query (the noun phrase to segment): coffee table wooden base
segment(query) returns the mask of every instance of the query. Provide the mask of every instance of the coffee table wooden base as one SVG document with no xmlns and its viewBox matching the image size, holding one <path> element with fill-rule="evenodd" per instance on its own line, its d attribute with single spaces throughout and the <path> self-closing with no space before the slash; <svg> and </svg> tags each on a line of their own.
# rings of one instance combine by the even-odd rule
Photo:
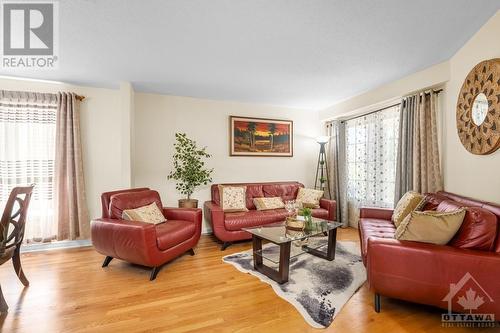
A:
<svg viewBox="0 0 500 333">
<path fill-rule="evenodd" d="M 262 239 L 256 235 L 252 235 L 253 247 L 253 258 L 255 270 L 265 275 L 280 284 L 288 282 L 289 274 L 290 252 L 291 246 L 291 242 L 288 242 L 277 244 L 280 248 L 280 253 L 278 269 L 277 270 L 263 264 L 262 247 Z M 301 248 L 306 252 L 315 256 L 331 261 L 335 258 L 336 239 L 337 229 L 333 229 L 328 232 L 328 246 L 326 252 L 304 246 Z"/>
<path fill-rule="evenodd" d="M 336 240 L 337 230 L 336 228 L 331 230 L 328 233 L 328 245 L 327 250 L 326 252 L 319 250 L 310 248 L 306 245 L 302 246 L 302 249 L 306 252 L 315 256 L 325 259 L 329 261 L 333 261 L 335 258 Z"/>
<path fill-rule="evenodd" d="M 261 238 L 253 234 L 253 252 L 254 268 L 261 273 L 267 276 L 275 281 L 280 284 L 284 283 L 288 281 L 291 242 L 289 242 L 278 244 L 280 248 L 280 252 L 279 265 L 278 270 L 272 268 L 263 264 L 262 247 L 262 238 Z"/>
</svg>

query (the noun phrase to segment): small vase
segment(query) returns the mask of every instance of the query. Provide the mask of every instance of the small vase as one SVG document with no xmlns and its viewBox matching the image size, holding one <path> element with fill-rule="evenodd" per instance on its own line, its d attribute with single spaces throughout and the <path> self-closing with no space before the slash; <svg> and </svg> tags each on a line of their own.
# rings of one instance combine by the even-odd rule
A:
<svg viewBox="0 0 500 333">
<path fill-rule="evenodd" d="M 304 216 L 305 218 L 305 228 L 307 229 L 311 229 L 312 227 L 312 217 L 310 216 Z"/>
</svg>

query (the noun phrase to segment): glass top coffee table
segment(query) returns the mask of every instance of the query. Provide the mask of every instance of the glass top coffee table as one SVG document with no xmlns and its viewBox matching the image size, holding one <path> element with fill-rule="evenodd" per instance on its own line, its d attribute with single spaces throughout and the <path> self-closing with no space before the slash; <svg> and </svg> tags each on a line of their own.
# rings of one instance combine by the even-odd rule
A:
<svg viewBox="0 0 500 333">
<path fill-rule="evenodd" d="M 337 228 L 341 226 L 341 223 L 313 218 L 310 228 L 298 229 L 287 227 L 285 222 L 269 224 L 251 228 L 244 228 L 242 229 L 252 234 L 253 246 L 253 254 L 254 268 L 261 273 L 281 284 L 288 281 L 290 258 L 306 253 L 331 261 L 335 259 L 335 252 Z M 301 245 L 299 250 L 291 252 L 291 246 L 292 242 L 300 242 L 321 234 L 328 235 L 327 247 L 326 251 L 322 250 L 325 244 L 322 244 L 316 247 L 315 246 Z M 279 246 L 279 254 L 267 253 L 262 247 L 263 240 L 269 242 L 273 243 Z M 277 269 L 264 265 L 264 259 L 268 260 L 279 265 Z"/>
</svg>

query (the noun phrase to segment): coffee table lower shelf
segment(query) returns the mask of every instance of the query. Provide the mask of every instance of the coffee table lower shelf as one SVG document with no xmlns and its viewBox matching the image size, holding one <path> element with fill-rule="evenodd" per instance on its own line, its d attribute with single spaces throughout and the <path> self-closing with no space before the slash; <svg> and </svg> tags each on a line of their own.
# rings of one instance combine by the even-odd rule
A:
<svg viewBox="0 0 500 333">
<path fill-rule="evenodd" d="M 262 242 L 264 238 L 258 236 L 258 235 L 252 234 L 253 248 L 253 258 L 255 270 L 265 275 L 280 284 L 288 282 L 289 277 L 291 241 L 275 244 L 279 246 L 280 250 L 278 268 L 277 270 L 264 264 L 264 258 L 262 254 Z M 337 228 L 328 231 L 328 244 L 326 252 L 318 249 L 310 248 L 306 246 L 302 246 L 302 250 L 310 254 L 330 261 L 334 260 L 335 255 Z"/>
</svg>

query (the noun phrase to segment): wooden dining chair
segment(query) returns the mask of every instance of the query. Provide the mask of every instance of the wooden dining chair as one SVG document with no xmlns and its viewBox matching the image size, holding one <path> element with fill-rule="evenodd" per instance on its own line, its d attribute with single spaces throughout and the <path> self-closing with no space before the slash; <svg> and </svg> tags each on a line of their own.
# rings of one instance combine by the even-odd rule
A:
<svg viewBox="0 0 500 333">
<path fill-rule="evenodd" d="M 10 194 L 0 221 L 0 265 L 12 259 L 15 272 L 24 286 L 28 286 L 29 282 L 23 272 L 20 259 L 20 249 L 24 236 L 26 217 L 34 185 L 29 186 L 13 188 Z M 3 313 L 7 312 L 8 306 L 5 300 L 0 285 L 0 312 Z M 12 223 L 12 230 L 9 235 L 9 227 Z M 16 202 L 18 207 L 16 209 Z"/>
</svg>

